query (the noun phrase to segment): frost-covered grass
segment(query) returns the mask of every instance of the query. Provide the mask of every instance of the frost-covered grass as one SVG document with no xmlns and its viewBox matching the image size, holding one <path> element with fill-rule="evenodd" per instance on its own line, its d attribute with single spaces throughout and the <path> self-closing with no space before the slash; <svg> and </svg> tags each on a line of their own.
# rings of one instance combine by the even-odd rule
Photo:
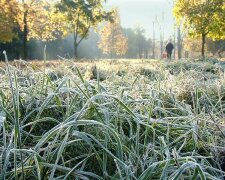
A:
<svg viewBox="0 0 225 180">
<path fill-rule="evenodd" d="M 66 61 L 42 62 L 28 62 L 20 61 L 9 65 L 1 64 L 0 73 L 0 169 L 1 179 L 103 179 L 208 179 L 223 179 L 225 174 L 223 170 L 225 150 L 225 121 L 224 117 L 225 109 L 225 86 L 223 64 L 214 61 L 200 62 L 165 62 L 149 60 L 116 60 L 100 61 L 82 61 L 78 62 Z"/>
</svg>

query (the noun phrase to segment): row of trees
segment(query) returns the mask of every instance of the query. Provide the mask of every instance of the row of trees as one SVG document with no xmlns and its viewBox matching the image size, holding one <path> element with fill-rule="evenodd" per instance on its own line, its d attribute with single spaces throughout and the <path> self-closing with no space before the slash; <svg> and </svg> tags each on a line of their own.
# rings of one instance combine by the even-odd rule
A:
<svg viewBox="0 0 225 180">
<path fill-rule="evenodd" d="M 52 53 L 55 53 L 54 50 L 70 57 L 78 57 L 78 48 L 79 46 L 79 53 L 85 56 L 85 46 L 94 55 L 88 55 L 88 57 L 101 57 L 102 53 L 107 57 L 145 58 L 151 57 L 155 58 L 158 50 L 160 50 L 161 58 L 164 48 L 163 33 L 160 31 L 160 42 L 155 42 L 155 32 L 152 39 L 147 39 L 144 35 L 144 30 L 139 27 L 132 29 L 124 29 L 121 27 L 119 13 L 117 9 L 106 12 L 103 7 L 105 0 L 55 0 L 50 2 L 46 0 L 0 0 L 0 48 L 11 50 L 15 58 L 22 57 L 27 60 L 28 52 L 35 54 L 28 57 L 32 58 L 41 56 L 36 53 L 36 50 L 40 51 L 46 43 Z M 225 33 L 225 4 L 224 0 L 174 0 L 174 14 L 176 18 L 178 27 L 177 40 L 176 44 L 179 58 L 181 57 L 183 43 L 187 46 L 194 47 L 196 40 L 189 39 L 192 37 L 196 39 L 201 38 L 201 50 L 202 56 L 205 56 L 205 50 L 207 44 L 207 49 L 214 53 L 221 52 L 225 49 L 224 45 Z M 183 26 L 184 31 L 183 35 L 187 33 L 190 36 L 184 40 L 181 35 L 181 27 Z M 84 46 L 80 45 L 89 35 L 89 39 Z M 99 34 L 94 32 L 99 29 L 99 24 L 103 25 Z M 90 29 L 92 29 L 90 37 Z M 71 45 L 74 48 L 71 50 Z M 176 41 L 174 35 L 174 42 Z"/>
<path fill-rule="evenodd" d="M 69 58 L 78 57 L 78 46 L 80 57 L 98 58 L 102 57 L 113 58 L 119 57 L 134 58 L 138 58 L 149 57 L 149 50 L 151 47 L 152 42 L 144 36 L 144 31 L 140 26 L 133 29 L 124 29 L 121 25 L 119 11 L 118 9 L 112 9 L 109 13 L 103 10 L 102 1 L 85 1 L 81 0 L 77 1 L 62 0 L 51 4 L 45 1 L 21 1 L 10 0 L 9 5 L 6 1 L 0 0 L 1 1 L 4 12 L 0 13 L 3 18 L 4 16 L 4 21 L 1 21 L 2 32 L 0 36 L 0 49 L 8 49 L 11 59 L 20 57 L 34 59 L 42 59 L 44 46 L 47 45 L 47 58 L 57 58 L 57 54 Z M 4 29 L 4 23 L 8 22 L 11 25 Z M 23 13 L 23 7 L 26 3 L 27 12 Z M 70 49 L 73 45 L 74 49 Z"/>
<path fill-rule="evenodd" d="M 103 21 L 107 21 L 111 20 L 113 11 L 106 12 L 103 7 L 105 0 L 80 0 L 76 1 L 66 0 L 54 1 L 50 2 L 46 0 L 0 0 L 0 42 L 7 43 L 14 42 L 16 45 L 16 41 L 20 45 L 22 41 L 23 51 L 22 49 L 23 58 L 27 60 L 27 46 L 28 40 L 32 40 L 32 39 L 44 41 L 48 41 L 66 37 L 69 34 L 73 34 L 74 42 L 74 57 L 77 57 L 77 49 L 80 44 L 88 35 L 90 28 L 97 28 L 98 24 Z"/>
</svg>

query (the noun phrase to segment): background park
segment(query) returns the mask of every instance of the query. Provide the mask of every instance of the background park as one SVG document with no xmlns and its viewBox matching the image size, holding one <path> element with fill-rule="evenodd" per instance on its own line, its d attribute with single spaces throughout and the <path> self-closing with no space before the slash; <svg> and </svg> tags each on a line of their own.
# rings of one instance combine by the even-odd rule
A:
<svg viewBox="0 0 225 180">
<path fill-rule="evenodd" d="M 58 0 L 0 0 L 0 165 L 0 179 L 116 179 L 146 180 L 151 179 L 210 179 L 225 179 L 225 67 L 225 0 Z M 172 59 L 167 58 L 169 41 L 172 45 Z"/>
</svg>

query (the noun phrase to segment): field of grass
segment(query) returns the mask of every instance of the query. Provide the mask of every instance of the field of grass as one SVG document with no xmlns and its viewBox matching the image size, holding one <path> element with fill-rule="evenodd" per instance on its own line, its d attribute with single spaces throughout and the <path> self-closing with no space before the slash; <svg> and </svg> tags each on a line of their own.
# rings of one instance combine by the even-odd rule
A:
<svg viewBox="0 0 225 180">
<path fill-rule="evenodd" d="M 225 73 L 225 64 L 216 60 L 194 61 L 174 61 L 170 62 L 155 60 L 119 60 L 73 61 L 65 60 L 63 61 L 31 62 L 17 61 L 9 64 L 1 63 L 0 70 L 0 179 L 130 179 L 146 180 L 153 179 L 210 179 L 215 180 L 224 178 L 225 154 Z"/>
</svg>

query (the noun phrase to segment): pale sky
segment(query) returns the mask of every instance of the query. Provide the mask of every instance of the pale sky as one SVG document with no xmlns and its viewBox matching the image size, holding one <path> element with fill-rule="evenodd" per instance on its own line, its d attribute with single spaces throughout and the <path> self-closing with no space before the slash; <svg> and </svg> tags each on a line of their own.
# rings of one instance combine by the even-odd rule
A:
<svg viewBox="0 0 225 180">
<path fill-rule="evenodd" d="M 154 22 L 156 16 L 158 17 L 158 21 L 161 25 L 164 30 L 165 38 L 165 40 L 172 36 L 173 36 L 174 27 L 172 11 L 172 7 L 171 0 L 108 0 L 107 3 L 107 7 L 118 7 L 120 11 L 121 21 L 122 26 L 125 28 L 132 28 L 138 25 L 142 27 L 146 30 L 146 37 L 151 38 L 153 33 L 153 20 Z M 159 25 L 157 22 L 156 29 L 156 38 L 159 39 Z M 163 15 L 164 17 L 164 21 L 162 20 Z"/>
</svg>

